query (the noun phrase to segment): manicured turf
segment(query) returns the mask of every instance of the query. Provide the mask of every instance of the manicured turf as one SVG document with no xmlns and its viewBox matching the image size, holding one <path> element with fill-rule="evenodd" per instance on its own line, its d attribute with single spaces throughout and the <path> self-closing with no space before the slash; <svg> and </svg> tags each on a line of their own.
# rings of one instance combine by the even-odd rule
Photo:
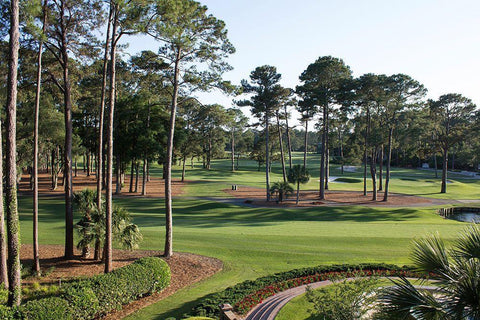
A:
<svg viewBox="0 0 480 320">
<path fill-rule="evenodd" d="M 165 319 L 171 316 L 180 319 L 183 314 L 188 312 L 198 299 L 241 281 L 281 271 L 321 264 L 343 263 L 380 262 L 402 264 L 409 263 L 408 255 L 411 239 L 429 233 L 438 232 L 443 238 L 452 239 L 466 224 L 440 218 L 432 208 L 403 208 L 333 207 L 293 209 L 239 207 L 231 204 L 188 198 L 206 196 L 227 196 L 222 190 L 233 184 L 263 187 L 264 172 L 256 172 L 256 164 L 251 161 L 241 161 L 241 167 L 249 170 L 229 173 L 229 160 L 221 160 L 213 162 L 213 170 L 191 169 L 187 172 L 187 180 L 196 180 L 187 187 L 183 196 L 174 200 L 174 250 L 189 252 L 215 257 L 224 261 L 224 270 L 211 278 L 175 294 L 132 315 L 128 319 Z M 116 202 L 127 208 L 133 215 L 135 223 L 139 225 L 144 236 L 141 249 L 163 250 L 164 232 L 164 200 L 149 198 L 116 198 Z M 62 244 L 64 239 L 64 221 L 63 198 L 47 197 L 40 200 L 40 242 L 44 244 Z M 410 193 L 415 192 L 425 194 L 436 191 L 437 181 L 434 188 L 426 185 L 434 173 L 412 170 L 394 170 L 392 182 L 392 191 Z M 478 198 L 480 191 L 480 182 L 464 180 L 449 185 L 448 197 Z M 21 225 L 22 241 L 31 243 L 31 199 L 20 196 Z M 332 189 L 362 190 L 361 183 L 331 184 Z M 316 189 L 318 181 L 312 164 L 312 180 L 305 188 Z M 272 181 L 281 180 L 279 166 L 274 169 Z M 161 169 L 153 166 L 151 174 L 160 175 Z M 341 175 L 333 165 L 331 175 Z M 344 176 L 358 178 L 361 174 L 355 173 Z M 179 177 L 180 172 L 177 168 L 173 177 Z M 402 176 L 418 180 L 401 180 Z M 430 196 L 444 197 L 444 195 L 435 194 Z"/>
</svg>

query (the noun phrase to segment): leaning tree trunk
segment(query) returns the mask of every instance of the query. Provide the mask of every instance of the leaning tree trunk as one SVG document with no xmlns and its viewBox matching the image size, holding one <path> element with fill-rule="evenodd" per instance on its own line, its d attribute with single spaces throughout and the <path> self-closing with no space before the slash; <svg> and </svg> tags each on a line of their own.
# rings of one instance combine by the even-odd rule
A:
<svg viewBox="0 0 480 320">
<path fill-rule="evenodd" d="M 38 275 L 40 272 L 39 245 L 38 240 L 38 154 L 39 116 L 40 104 L 41 82 L 42 61 L 43 45 L 43 38 L 41 38 L 39 42 L 37 61 L 36 90 L 34 117 L 34 135 L 33 158 L 33 264 L 33 271 Z M 46 20 L 47 0 L 43 0 L 43 25 L 42 30 L 44 35 L 46 29 Z"/>
<path fill-rule="evenodd" d="M 173 232 L 172 209 L 172 186 L 171 175 L 173 152 L 173 144 L 177 105 L 178 101 L 179 80 L 180 66 L 180 62 L 182 50 L 179 47 L 176 56 L 174 68 L 173 91 L 171 107 L 168 138 L 167 142 L 165 182 L 165 226 L 166 230 L 165 235 L 165 240 L 164 257 L 170 258 L 173 254 Z"/>
<path fill-rule="evenodd" d="M 10 28 L 7 89 L 6 128 L 6 159 L 5 182 L 5 202 L 7 226 L 8 246 L 8 258 L 7 262 L 8 282 L 8 306 L 20 306 L 21 298 L 20 249 L 20 239 L 19 220 L 17 204 L 17 179 L 16 156 L 16 134 L 17 90 L 18 53 L 19 49 L 19 0 L 12 0 L 10 6 Z"/>
<path fill-rule="evenodd" d="M 388 201 L 389 191 L 390 174 L 391 162 L 392 153 L 393 133 L 393 126 L 389 131 L 388 146 L 386 167 L 385 186 L 384 197 L 383 201 L 385 202 Z"/>
<path fill-rule="evenodd" d="M 276 111 L 277 127 L 279 139 L 280 148 L 281 158 L 282 171 L 283 177 L 283 181 L 286 182 L 287 182 L 287 177 L 285 159 L 283 147 L 283 142 L 281 129 L 280 122 L 279 114 L 278 110 Z"/>
<path fill-rule="evenodd" d="M 109 113 L 107 135 L 108 133 L 107 146 L 107 172 L 106 203 L 105 235 L 104 254 L 105 265 L 104 272 L 108 273 L 113 270 L 112 259 L 112 212 L 113 208 L 112 193 L 113 163 L 113 140 L 114 118 L 116 79 L 116 43 L 118 40 L 117 34 L 118 12 L 118 7 L 112 3 L 110 9 L 113 10 L 112 32 L 111 43 L 111 51 L 110 55 L 111 59 L 110 76 L 109 108 Z M 117 171 L 119 171 L 120 167 L 117 167 Z"/>
<path fill-rule="evenodd" d="M 448 164 L 448 148 L 444 148 L 443 151 L 443 158 L 442 173 L 441 192 L 442 193 L 446 193 L 447 176 Z"/>
</svg>

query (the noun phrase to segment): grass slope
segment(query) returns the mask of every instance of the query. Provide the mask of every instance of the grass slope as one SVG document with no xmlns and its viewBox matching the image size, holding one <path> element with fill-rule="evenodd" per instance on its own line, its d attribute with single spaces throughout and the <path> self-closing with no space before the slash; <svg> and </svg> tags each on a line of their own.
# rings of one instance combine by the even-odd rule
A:
<svg viewBox="0 0 480 320">
<path fill-rule="evenodd" d="M 256 164 L 251 161 L 241 161 L 241 169 L 246 169 L 235 173 L 229 172 L 229 160 L 218 160 L 213 163 L 213 170 L 207 171 L 197 168 L 189 169 L 186 179 L 195 181 L 188 186 L 185 195 L 174 200 L 174 250 L 189 252 L 215 257 L 224 261 L 224 270 L 211 278 L 179 292 L 132 315 L 127 319 L 165 319 L 171 316 L 179 318 L 191 308 L 198 299 L 241 281 L 281 271 L 321 264 L 343 263 L 378 262 L 405 264 L 409 262 L 408 256 L 411 239 L 430 233 L 438 232 L 445 239 L 452 239 L 466 224 L 440 218 L 432 208 L 400 208 L 334 207 L 293 209 L 240 207 L 230 204 L 188 198 L 194 196 L 227 196 L 221 191 L 233 184 L 264 187 L 264 173 L 256 171 Z M 477 198 L 480 193 L 480 184 L 475 180 L 460 179 L 449 185 L 448 195 L 430 194 L 439 191 L 439 182 L 435 180 L 434 186 L 430 186 L 432 172 L 394 169 L 391 191 L 442 197 L 454 197 Z M 118 198 L 114 200 L 133 214 L 134 222 L 141 227 L 144 238 L 141 249 L 163 250 L 164 241 L 164 203 L 162 199 L 144 198 Z M 63 198 L 44 197 L 40 202 L 40 244 L 62 244 L 64 240 L 64 213 Z M 31 243 L 31 199 L 21 196 L 19 200 L 21 219 L 22 242 Z M 332 189 L 362 190 L 362 183 L 331 183 Z M 318 159 L 313 159 L 311 170 L 313 177 L 305 189 L 317 189 L 318 179 L 315 175 Z M 277 165 L 274 169 L 272 181 L 281 180 L 280 169 Z M 161 169 L 153 166 L 152 175 L 161 175 Z M 333 165 L 331 176 L 341 176 Z M 361 177 L 360 173 L 348 174 L 344 176 L 355 178 Z M 177 168 L 173 176 L 179 177 L 181 171 Z"/>
</svg>

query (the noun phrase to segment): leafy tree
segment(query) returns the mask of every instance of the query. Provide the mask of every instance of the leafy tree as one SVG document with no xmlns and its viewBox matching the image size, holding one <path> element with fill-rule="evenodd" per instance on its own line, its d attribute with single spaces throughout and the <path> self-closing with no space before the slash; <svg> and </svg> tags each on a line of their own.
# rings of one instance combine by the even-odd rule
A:
<svg viewBox="0 0 480 320">
<path fill-rule="evenodd" d="M 429 100 L 429 106 L 431 118 L 435 125 L 434 130 L 435 138 L 442 150 L 443 156 L 441 193 L 446 193 L 448 161 L 448 151 L 464 138 L 470 121 L 476 108 L 475 104 L 473 104 L 471 100 L 459 94 L 447 94 L 439 97 L 439 99 L 435 101 Z"/>
<path fill-rule="evenodd" d="M 17 78 L 18 62 L 19 40 L 19 0 L 11 0 L 9 10 L 10 20 L 9 43 L 7 90 L 6 125 L 6 153 L 5 157 L 6 161 L 5 176 L 5 199 L 8 252 L 7 268 L 8 278 L 8 306 L 20 305 L 21 299 L 20 251 L 18 206 L 17 203 L 17 184 L 16 149 L 16 125 L 17 103 Z"/>
<path fill-rule="evenodd" d="M 227 115 L 228 115 L 226 127 L 230 132 L 230 138 L 231 160 L 231 169 L 233 173 L 235 170 L 235 144 L 237 136 L 241 136 L 243 132 L 243 128 L 245 128 L 248 124 L 248 118 L 244 115 L 242 111 L 236 108 L 231 108 L 227 110 Z"/>
<path fill-rule="evenodd" d="M 147 28 L 146 32 L 162 43 L 159 52 L 160 57 L 170 66 L 166 71 L 166 75 L 171 84 L 168 88 L 171 98 L 169 128 L 166 152 L 165 201 L 166 227 L 165 256 L 170 257 L 173 253 L 172 238 L 172 203 L 171 170 L 173 155 L 173 147 L 177 106 L 182 103 L 183 99 L 179 99 L 179 93 L 184 97 L 188 97 L 197 90 L 208 90 L 212 88 L 219 88 L 227 91 L 232 89 L 228 83 L 222 80 L 222 74 L 232 68 L 225 61 L 226 57 L 234 52 L 234 48 L 228 40 L 224 22 L 215 18 L 211 15 L 207 15 L 207 7 L 192 0 L 157 0 L 154 9 L 158 19 L 153 19 L 152 23 Z"/>
<path fill-rule="evenodd" d="M 310 175 L 307 169 L 303 166 L 301 166 L 297 164 L 293 166 L 291 170 L 289 170 L 288 177 L 288 182 L 292 183 L 297 185 L 296 198 L 296 203 L 298 206 L 299 200 L 299 194 L 300 184 L 302 184 L 307 183 L 310 179 Z"/>
<path fill-rule="evenodd" d="M 329 116 L 332 105 L 338 102 L 338 97 L 343 83 L 351 78 L 351 71 L 349 67 L 344 64 L 343 60 L 329 56 L 325 56 L 317 59 L 314 63 L 310 64 L 307 68 L 300 76 L 301 85 L 297 87 L 296 91 L 302 98 L 305 102 L 304 107 L 308 106 L 307 116 L 311 115 L 313 106 L 318 106 L 322 108 L 322 142 L 321 153 L 320 176 L 320 189 L 319 193 L 320 199 L 325 199 L 325 189 L 328 189 L 328 174 L 329 145 L 328 141 L 329 125 Z"/>
<path fill-rule="evenodd" d="M 270 193 L 274 195 L 278 193 L 278 202 L 283 202 L 284 198 L 285 197 L 293 193 L 293 189 L 291 185 L 287 182 L 277 182 L 273 183 L 270 189 Z"/>
<path fill-rule="evenodd" d="M 438 294 L 415 288 L 408 279 L 392 280 L 394 286 L 386 288 L 380 298 L 383 314 L 388 315 L 388 319 L 480 319 L 480 279 L 478 275 L 480 271 L 480 230 L 478 226 L 472 225 L 466 229 L 454 243 L 453 248 L 447 249 L 445 243 L 437 235 L 414 241 L 414 248 L 412 254 L 412 259 L 415 267 L 427 277 L 432 273 L 437 277 Z"/>
</svg>

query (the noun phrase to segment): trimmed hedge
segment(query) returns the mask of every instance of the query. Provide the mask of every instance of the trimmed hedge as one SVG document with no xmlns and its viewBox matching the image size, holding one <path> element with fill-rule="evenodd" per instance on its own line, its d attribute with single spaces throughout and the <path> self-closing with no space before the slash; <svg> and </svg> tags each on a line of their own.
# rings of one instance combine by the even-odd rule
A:
<svg viewBox="0 0 480 320">
<path fill-rule="evenodd" d="M 61 319 L 73 320 L 78 319 L 92 319 L 103 315 L 143 296 L 160 291 L 167 287 L 170 282 L 170 270 L 166 262 L 159 258 L 149 257 L 142 258 L 127 266 L 117 269 L 110 273 L 94 276 L 90 278 L 73 281 L 64 285 L 61 289 L 60 297 L 52 297 L 29 301 L 18 308 L 18 312 L 0 305 L 0 319 L 30 319 L 34 320 Z M 9 317 L 15 313 L 15 317 Z"/>
<path fill-rule="evenodd" d="M 343 265 L 319 266 L 292 270 L 290 271 L 278 273 L 253 280 L 248 280 L 227 288 L 220 292 L 211 295 L 204 299 L 192 309 L 192 316 L 203 316 L 215 318 L 220 318 L 219 304 L 229 303 L 234 306 L 248 296 L 268 286 L 289 280 L 332 272 L 344 272 L 357 270 L 386 271 L 390 271 L 394 274 L 403 274 L 406 272 L 413 272 L 412 268 L 407 266 L 401 267 L 395 265 L 379 264 L 361 264 L 357 265 Z"/>
</svg>

